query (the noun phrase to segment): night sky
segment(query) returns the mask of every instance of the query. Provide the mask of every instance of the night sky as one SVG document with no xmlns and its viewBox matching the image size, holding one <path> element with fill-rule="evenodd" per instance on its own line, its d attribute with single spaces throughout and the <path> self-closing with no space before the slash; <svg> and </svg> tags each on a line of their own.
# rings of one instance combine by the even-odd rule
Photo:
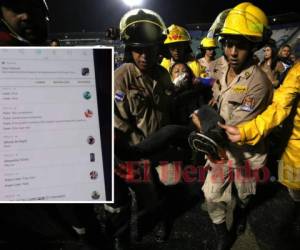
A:
<svg viewBox="0 0 300 250">
<path fill-rule="evenodd" d="M 118 27 L 119 21 L 122 15 L 130 8 L 124 4 L 122 0 L 47 0 L 52 20 L 50 24 L 50 32 L 54 33 L 58 32 L 103 31 L 110 26 Z M 231 0 L 143 0 L 142 7 L 151 9 L 160 14 L 168 26 L 173 23 L 181 25 L 200 22 L 212 22 L 219 12 L 225 9 L 233 7 L 237 4 L 245 1 Z M 299 8 L 296 0 L 256 0 L 251 2 L 263 9 L 267 15 L 279 14 L 293 11 L 299 13 Z"/>
</svg>

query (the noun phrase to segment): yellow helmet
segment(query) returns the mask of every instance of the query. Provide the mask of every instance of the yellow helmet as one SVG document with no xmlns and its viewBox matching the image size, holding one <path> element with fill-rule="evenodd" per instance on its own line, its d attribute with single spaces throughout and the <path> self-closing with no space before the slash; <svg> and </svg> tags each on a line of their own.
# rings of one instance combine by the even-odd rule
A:
<svg viewBox="0 0 300 250">
<path fill-rule="evenodd" d="M 215 39 L 213 38 L 204 37 L 201 41 L 200 43 L 200 47 L 201 49 L 204 48 L 202 49 L 209 48 L 216 48 L 217 46 Z"/>
<path fill-rule="evenodd" d="M 189 32 L 184 28 L 180 26 L 174 24 L 169 27 L 168 28 L 168 34 L 166 39 L 164 42 L 164 44 L 167 44 L 181 42 L 190 42 L 191 40 L 191 38 Z"/>
<path fill-rule="evenodd" d="M 248 2 L 244 2 L 239 4 L 232 9 L 228 14 L 225 20 L 223 27 L 221 31 L 221 36 L 226 35 L 242 35 L 250 38 L 256 41 L 259 41 L 263 39 L 264 30 L 268 25 L 268 19 L 264 12 L 259 8 Z"/>
</svg>

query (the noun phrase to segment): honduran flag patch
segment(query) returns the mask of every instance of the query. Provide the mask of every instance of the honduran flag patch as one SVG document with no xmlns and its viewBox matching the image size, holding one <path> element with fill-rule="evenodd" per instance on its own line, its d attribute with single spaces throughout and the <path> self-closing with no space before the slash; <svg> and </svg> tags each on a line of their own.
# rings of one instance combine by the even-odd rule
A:
<svg viewBox="0 0 300 250">
<path fill-rule="evenodd" d="M 123 101 L 125 96 L 125 95 L 126 94 L 121 91 L 117 91 L 115 94 L 115 100 L 118 102 Z"/>
</svg>

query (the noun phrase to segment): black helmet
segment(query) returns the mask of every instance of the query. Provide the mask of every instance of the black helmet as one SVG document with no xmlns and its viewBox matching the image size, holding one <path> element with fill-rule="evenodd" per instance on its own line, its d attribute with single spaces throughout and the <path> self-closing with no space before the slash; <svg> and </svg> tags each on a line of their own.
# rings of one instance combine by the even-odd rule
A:
<svg viewBox="0 0 300 250">
<path fill-rule="evenodd" d="M 4 14 L 0 11 L 0 16 L 1 20 L 0 22 L 1 26 L 5 31 L 9 33 L 13 40 L 3 42 L 9 44 L 13 41 L 26 45 L 42 45 L 46 44 L 46 40 L 48 31 L 48 27 L 49 15 L 48 8 L 46 0 L 0 0 L 0 5 L 9 9 L 16 13 L 29 13 L 32 17 L 30 22 L 31 27 L 34 32 L 27 36 L 26 30 L 26 25 L 20 25 L 20 27 L 15 28 L 10 21 L 2 16 Z"/>
<path fill-rule="evenodd" d="M 44 14 L 46 19 L 49 20 L 49 13 L 48 6 L 46 2 L 46 0 L 5 0 L 0 0 L 0 6 L 5 6 L 9 8 L 11 8 L 15 10 L 20 10 L 17 12 L 21 12 L 28 9 L 29 7 L 27 6 L 30 6 L 30 9 L 37 8 L 41 9 L 42 10 Z M 28 5 L 29 2 L 32 5 Z"/>
<path fill-rule="evenodd" d="M 120 35 L 121 39 L 126 45 L 133 46 L 149 46 L 162 43 L 166 37 L 167 30 L 165 25 L 161 17 L 156 13 L 150 10 L 146 9 L 135 9 L 128 12 L 121 18 L 120 25 Z"/>
</svg>

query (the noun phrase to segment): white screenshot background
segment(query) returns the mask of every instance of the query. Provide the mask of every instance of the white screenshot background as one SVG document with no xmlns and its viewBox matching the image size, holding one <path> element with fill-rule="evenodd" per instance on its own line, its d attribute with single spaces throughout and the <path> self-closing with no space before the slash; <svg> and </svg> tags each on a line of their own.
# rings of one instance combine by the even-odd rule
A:
<svg viewBox="0 0 300 250">
<path fill-rule="evenodd" d="M 105 191 L 98 111 L 95 71 L 92 48 L 75 49 L 71 48 L 50 48 L 46 49 L 32 48 L 12 48 L 8 49 L 0 48 L 0 201 L 7 201 L 106 201 Z"/>
</svg>

